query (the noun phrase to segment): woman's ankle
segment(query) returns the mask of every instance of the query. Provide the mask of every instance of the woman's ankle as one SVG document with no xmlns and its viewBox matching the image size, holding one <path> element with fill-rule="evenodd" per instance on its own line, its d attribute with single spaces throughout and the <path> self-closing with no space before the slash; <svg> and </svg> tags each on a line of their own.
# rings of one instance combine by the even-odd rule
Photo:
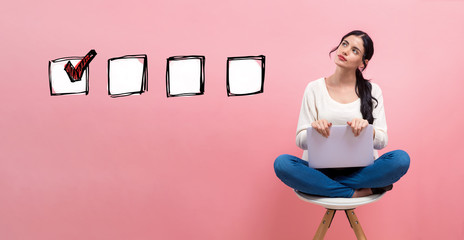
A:
<svg viewBox="0 0 464 240">
<path fill-rule="evenodd" d="M 352 196 L 352 198 L 362 197 L 372 195 L 373 193 L 371 189 L 369 188 L 364 188 L 362 189 L 356 189 Z"/>
</svg>

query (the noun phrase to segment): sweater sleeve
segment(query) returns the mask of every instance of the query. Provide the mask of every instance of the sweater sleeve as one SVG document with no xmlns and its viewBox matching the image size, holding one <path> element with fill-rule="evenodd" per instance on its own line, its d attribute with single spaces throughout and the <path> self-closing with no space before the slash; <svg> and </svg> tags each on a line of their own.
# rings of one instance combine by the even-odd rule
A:
<svg viewBox="0 0 464 240">
<path fill-rule="evenodd" d="M 386 119 L 383 101 L 383 95 L 381 89 L 376 84 L 372 84 L 373 89 L 372 94 L 377 100 L 378 102 L 376 107 L 376 103 L 374 100 L 374 106 L 373 115 L 374 119 L 373 126 L 375 131 L 375 135 L 373 145 L 374 143 L 374 149 L 378 150 L 382 149 L 387 145 L 388 141 L 387 128 Z"/>
<path fill-rule="evenodd" d="M 317 110 L 315 104 L 315 96 L 312 87 L 314 82 L 308 84 L 305 90 L 303 98 L 298 122 L 296 136 L 296 145 L 303 150 L 307 150 L 308 148 L 306 138 L 307 140 L 307 128 L 310 127 L 312 122 L 316 120 L 317 116 Z"/>
</svg>

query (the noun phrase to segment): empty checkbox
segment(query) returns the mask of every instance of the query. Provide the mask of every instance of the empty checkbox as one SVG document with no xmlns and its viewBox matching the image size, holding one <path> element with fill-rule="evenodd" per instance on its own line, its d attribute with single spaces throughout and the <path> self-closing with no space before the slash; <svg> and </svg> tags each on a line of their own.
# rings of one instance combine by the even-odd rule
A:
<svg viewBox="0 0 464 240">
<path fill-rule="evenodd" d="M 147 90 L 147 55 L 141 54 L 143 55 L 128 55 L 116 58 L 112 58 L 108 60 L 108 94 L 112 97 L 117 97 L 126 96 L 134 94 L 141 94 Z"/>
<path fill-rule="evenodd" d="M 193 56 L 175 56 L 167 58 L 166 77 L 166 85 L 167 97 L 200 95 L 204 94 L 204 73 L 205 57 L 203 56 L 191 55 Z"/>
<path fill-rule="evenodd" d="M 231 57 L 228 57 L 227 64 L 227 90 L 228 96 L 238 96 L 258 94 L 263 92 L 264 83 L 265 63 L 265 56 L 261 55 L 257 56 Z"/>
</svg>

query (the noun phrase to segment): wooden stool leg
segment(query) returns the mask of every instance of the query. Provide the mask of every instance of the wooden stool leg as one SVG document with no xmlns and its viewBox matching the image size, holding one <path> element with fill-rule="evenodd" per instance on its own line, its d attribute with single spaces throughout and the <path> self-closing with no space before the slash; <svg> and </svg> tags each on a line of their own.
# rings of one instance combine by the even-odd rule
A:
<svg viewBox="0 0 464 240">
<path fill-rule="evenodd" d="M 336 210 L 331 209 L 327 209 L 326 213 L 325 213 L 323 218 L 321 222 L 313 239 L 314 240 L 322 240 L 324 237 L 328 229 L 329 228 L 335 214 Z"/>
<path fill-rule="evenodd" d="M 365 240 L 367 239 L 363 231 L 359 221 L 355 213 L 354 214 L 354 209 L 350 209 L 352 210 L 345 210 L 345 212 L 352 227 L 355 233 L 358 240 Z"/>
</svg>

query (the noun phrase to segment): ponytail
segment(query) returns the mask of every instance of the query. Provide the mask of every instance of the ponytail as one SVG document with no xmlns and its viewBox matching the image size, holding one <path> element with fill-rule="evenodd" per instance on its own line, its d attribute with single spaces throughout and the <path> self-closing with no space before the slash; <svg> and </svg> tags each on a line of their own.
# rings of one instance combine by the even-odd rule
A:
<svg viewBox="0 0 464 240">
<path fill-rule="evenodd" d="M 362 72 L 358 69 L 356 69 L 356 86 L 355 88 L 357 96 L 360 98 L 361 102 L 360 110 L 364 119 L 365 119 L 370 123 L 368 124 L 373 124 L 374 118 L 372 113 L 373 109 L 373 101 L 376 101 L 377 103 L 375 107 L 377 107 L 378 101 L 376 98 L 372 97 L 371 93 L 372 87 L 371 83 L 366 79 L 364 79 Z"/>
</svg>

